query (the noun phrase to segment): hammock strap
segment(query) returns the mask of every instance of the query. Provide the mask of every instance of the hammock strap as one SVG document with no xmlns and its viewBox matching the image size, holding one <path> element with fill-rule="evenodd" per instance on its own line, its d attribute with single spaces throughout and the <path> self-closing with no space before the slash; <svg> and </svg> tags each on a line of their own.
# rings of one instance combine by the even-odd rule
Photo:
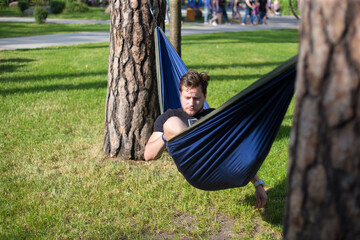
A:
<svg viewBox="0 0 360 240">
<path fill-rule="evenodd" d="M 154 20 L 155 27 L 158 27 L 155 15 L 155 10 L 154 10 L 150 1 L 151 0 L 148 0 L 149 9 L 152 16 Z"/>
</svg>

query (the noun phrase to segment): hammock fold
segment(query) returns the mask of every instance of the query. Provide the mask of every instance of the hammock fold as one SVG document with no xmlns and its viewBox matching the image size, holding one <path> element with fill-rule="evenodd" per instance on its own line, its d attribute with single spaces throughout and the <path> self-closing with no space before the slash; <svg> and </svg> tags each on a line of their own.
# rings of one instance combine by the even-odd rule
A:
<svg viewBox="0 0 360 240">
<path fill-rule="evenodd" d="M 205 190 L 218 190 L 244 186 L 254 177 L 268 154 L 283 120 L 294 93 L 294 88 L 296 73 L 296 55 L 242 91 L 218 108 L 172 139 L 167 144 L 167 148 L 178 169 L 190 184 L 197 188 Z M 161 31 L 157 29 L 157 48 L 158 54 L 157 59 L 160 69 L 162 92 L 164 109 L 181 107 L 181 105 L 171 105 L 180 101 L 172 100 L 180 96 L 175 94 L 179 91 L 178 83 L 182 75 L 187 72 L 186 67 L 177 54 L 173 54 L 171 50 L 172 46 Z"/>
</svg>

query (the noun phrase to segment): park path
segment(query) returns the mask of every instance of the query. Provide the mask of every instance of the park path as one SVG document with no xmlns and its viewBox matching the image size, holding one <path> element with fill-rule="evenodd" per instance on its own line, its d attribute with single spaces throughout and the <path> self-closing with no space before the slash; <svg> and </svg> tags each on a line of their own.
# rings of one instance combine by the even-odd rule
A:
<svg viewBox="0 0 360 240">
<path fill-rule="evenodd" d="M 84 43 L 109 42 L 109 31 L 103 31 L 101 32 L 85 32 L 50 35 L 45 35 L 10 38 L 0 38 L 0 50 L 5 50 L 28 49 L 45 47 L 78 44 Z M 203 34 L 222 32 L 230 32 L 245 31 L 262 30 L 269 29 L 267 30 L 286 29 L 297 29 L 299 24 L 298 20 L 292 16 L 279 16 L 271 15 L 266 24 L 253 26 L 249 25 L 245 26 L 241 26 L 240 24 L 226 24 L 215 26 L 210 25 L 185 23 L 187 24 L 181 28 L 182 35 Z M 45 21 L 48 23 L 82 24 L 110 24 L 108 20 L 81 20 L 59 19 L 52 19 L 50 18 Z M 0 22 L 34 22 L 34 18 L 24 18 L 4 17 L 0 17 Z M 169 36 L 169 31 L 167 28 L 165 35 Z"/>
</svg>

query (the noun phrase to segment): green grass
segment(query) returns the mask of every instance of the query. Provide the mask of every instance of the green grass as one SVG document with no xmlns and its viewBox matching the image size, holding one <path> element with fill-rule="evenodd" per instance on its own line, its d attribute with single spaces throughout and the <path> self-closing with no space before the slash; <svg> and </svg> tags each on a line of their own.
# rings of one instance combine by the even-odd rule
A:
<svg viewBox="0 0 360 240">
<path fill-rule="evenodd" d="M 59 24 L 51 23 L 41 24 L 31 23 L 9 22 L 0 22 L 0 38 L 18 37 L 27 36 L 43 35 L 52 34 L 70 33 L 79 32 L 102 31 L 109 31 L 109 25 L 95 24 Z"/>
<path fill-rule="evenodd" d="M 18 7 L 0 7 L 0 17 L 28 17 L 31 15 L 24 13 L 22 13 Z"/>
<path fill-rule="evenodd" d="M 110 26 L 106 24 L 70 24 L 50 23 L 42 24 L 19 22 L 0 22 L 0 38 L 20 37 L 27 36 L 45 35 L 52 34 L 72 33 L 79 32 L 104 31 L 109 31 Z M 191 27 L 196 26 L 195 24 L 186 24 L 181 27 Z M 166 28 L 170 27 L 166 24 Z"/>
<path fill-rule="evenodd" d="M 286 193 L 285 187 L 289 137 L 294 107 L 292 103 L 269 155 L 258 173 L 271 189 L 268 193 L 269 200 L 265 209 L 259 210 L 254 209 L 255 199 L 253 186 L 212 192 L 202 191 L 191 187 L 178 172 L 169 155 L 165 153 L 160 160 L 149 162 L 137 162 L 105 157 L 101 149 L 104 131 L 104 110 L 106 91 L 108 43 L 99 43 L 28 50 L 2 51 L 0 57 L 0 217 L 0 239 L 80 239 L 154 239 L 205 239 L 223 234 L 227 238 L 223 229 L 229 229 L 234 239 L 281 239 L 283 217 Z M 262 31 L 186 36 L 182 39 L 182 53 L 184 61 L 188 68 L 209 72 L 212 78 L 209 86 L 208 101 L 211 106 L 216 107 L 263 75 L 298 52 L 298 33 L 294 30 Z"/>
<path fill-rule="evenodd" d="M 60 14 L 50 14 L 49 13 L 48 18 L 53 18 L 72 19 L 79 19 L 100 20 L 108 20 L 110 19 L 110 15 L 104 13 L 105 9 L 106 8 L 94 7 L 89 7 L 89 11 L 88 12 L 80 13 L 68 13 L 64 12 Z M 21 13 L 21 11 L 17 8 L 13 8 L 7 7 L 9 8 L 0 8 L 0 16 L 3 17 L 31 17 L 33 16 L 25 13 Z"/>
</svg>

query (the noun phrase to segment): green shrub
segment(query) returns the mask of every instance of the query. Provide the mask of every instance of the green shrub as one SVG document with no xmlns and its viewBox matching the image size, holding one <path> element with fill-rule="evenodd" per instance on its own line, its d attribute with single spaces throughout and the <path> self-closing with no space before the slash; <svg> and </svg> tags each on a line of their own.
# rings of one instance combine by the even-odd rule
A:
<svg viewBox="0 0 360 240">
<path fill-rule="evenodd" d="M 52 12 L 52 13 L 57 14 L 61 13 L 65 8 L 65 2 L 63 1 L 55 0 L 51 0 L 50 3 L 50 8 Z"/>
<path fill-rule="evenodd" d="M 300 15 L 300 12 L 298 8 L 298 4 L 300 0 L 279 0 L 279 1 L 281 5 L 282 14 L 285 15 L 293 15 L 292 10 L 291 12 L 290 1 L 292 6 L 292 7 L 294 11 L 297 15 Z"/>
<path fill-rule="evenodd" d="M 26 1 L 19 1 L 18 3 L 18 7 L 22 13 L 23 12 L 25 11 L 25 10 L 29 8 L 29 3 Z"/>
<path fill-rule="evenodd" d="M 36 6 L 34 11 L 34 15 L 36 22 L 36 23 L 41 24 L 45 23 L 46 19 L 48 15 L 48 14 L 47 10 L 39 6 Z"/>
<path fill-rule="evenodd" d="M 66 6 L 66 12 L 87 12 L 89 9 L 88 5 L 87 5 L 84 3 L 72 2 L 68 2 Z"/>
<path fill-rule="evenodd" d="M 9 5 L 9 0 L 4 0 L 0 1 L 0 9 L 6 9 Z"/>
<path fill-rule="evenodd" d="M 49 5 L 49 0 L 31 0 L 32 5 L 37 6 L 45 6 Z"/>
</svg>

